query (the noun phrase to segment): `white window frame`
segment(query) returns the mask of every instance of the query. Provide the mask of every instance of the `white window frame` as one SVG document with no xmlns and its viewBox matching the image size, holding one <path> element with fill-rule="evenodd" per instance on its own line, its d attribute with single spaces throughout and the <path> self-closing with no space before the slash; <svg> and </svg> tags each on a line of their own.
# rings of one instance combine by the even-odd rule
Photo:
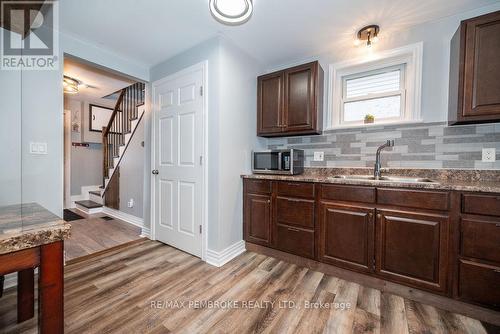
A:
<svg viewBox="0 0 500 334">
<path fill-rule="evenodd" d="M 403 68 L 401 80 L 401 92 L 402 112 L 402 116 L 397 118 L 387 118 L 376 121 L 373 125 L 415 122 L 421 122 L 421 89 L 422 71 L 423 43 L 422 42 L 395 49 L 379 52 L 365 57 L 337 63 L 329 65 L 329 94 L 327 114 L 325 118 L 324 130 L 360 126 L 368 126 L 362 122 L 364 121 L 342 122 L 344 104 L 352 99 L 345 101 L 343 97 L 345 89 L 345 79 L 360 77 L 398 67 Z M 373 98 L 387 96 L 395 96 L 394 92 L 389 95 L 383 94 L 374 94 L 369 97 Z M 364 100 L 369 99 L 365 96 L 361 96 L 358 100 Z"/>
</svg>

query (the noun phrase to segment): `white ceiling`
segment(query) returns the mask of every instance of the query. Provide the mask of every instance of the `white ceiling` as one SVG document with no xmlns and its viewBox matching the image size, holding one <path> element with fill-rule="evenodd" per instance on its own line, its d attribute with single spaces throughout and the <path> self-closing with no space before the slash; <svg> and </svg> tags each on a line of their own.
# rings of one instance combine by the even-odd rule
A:
<svg viewBox="0 0 500 334">
<path fill-rule="evenodd" d="M 498 0 L 299 0 L 254 0 L 255 8 L 254 14 L 250 21 L 241 26 L 231 27 L 222 25 L 214 20 L 209 13 L 207 0 L 60 0 L 60 20 L 61 30 L 108 49 L 130 59 L 148 66 L 154 65 L 218 34 L 223 34 L 265 65 L 272 66 L 323 53 L 330 49 L 331 44 L 342 38 L 352 39 L 357 29 L 367 24 L 377 23 L 384 29 L 399 29 L 448 16 L 497 2 Z"/>
<path fill-rule="evenodd" d="M 66 57 L 64 61 L 64 75 L 65 75 L 78 80 L 90 86 L 88 87 L 84 87 L 80 86 L 78 94 L 64 94 L 69 98 L 80 101 L 101 102 L 107 104 L 109 103 L 114 104 L 114 102 L 103 100 L 102 97 L 111 94 L 128 86 L 134 83 L 134 81 L 124 77 L 75 60 L 71 58 Z"/>
</svg>

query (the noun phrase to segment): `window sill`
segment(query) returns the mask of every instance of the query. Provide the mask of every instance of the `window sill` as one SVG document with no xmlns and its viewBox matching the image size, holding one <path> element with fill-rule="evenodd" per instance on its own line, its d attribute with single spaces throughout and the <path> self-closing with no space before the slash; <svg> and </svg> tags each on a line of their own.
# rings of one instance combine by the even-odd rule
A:
<svg viewBox="0 0 500 334">
<path fill-rule="evenodd" d="M 344 130 L 349 129 L 366 128 L 375 127 L 385 126 L 396 125 L 419 124 L 425 122 L 422 120 L 409 120 L 407 121 L 403 121 L 385 122 L 375 123 L 363 124 L 341 125 L 326 128 L 322 131 Z"/>
</svg>

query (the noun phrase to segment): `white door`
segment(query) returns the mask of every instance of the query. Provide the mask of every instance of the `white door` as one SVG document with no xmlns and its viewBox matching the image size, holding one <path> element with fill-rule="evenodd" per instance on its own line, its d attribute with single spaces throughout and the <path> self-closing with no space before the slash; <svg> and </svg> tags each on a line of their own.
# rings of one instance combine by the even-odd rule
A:
<svg viewBox="0 0 500 334">
<path fill-rule="evenodd" d="M 155 176 L 155 238 L 160 241 L 199 257 L 202 257 L 202 236 L 201 232 L 203 205 L 203 159 L 202 155 L 204 142 L 203 119 L 203 66 L 195 69 L 187 70 L 179 74 L 168 77 L 153 84 L 153 93 L 155 112 L 154 120 L 155 132 L 155 170 L 159 173 Z"/>
</svg>

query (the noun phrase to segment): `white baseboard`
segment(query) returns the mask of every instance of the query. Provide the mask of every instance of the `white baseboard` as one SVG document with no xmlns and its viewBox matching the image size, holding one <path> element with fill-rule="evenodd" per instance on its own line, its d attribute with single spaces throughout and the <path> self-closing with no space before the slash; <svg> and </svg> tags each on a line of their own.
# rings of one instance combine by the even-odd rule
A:
<svg viewBox="0 0 500 334">
<path fill-rule="evenodd" d="M 206 256 L 206 262 L 211 265 L 218 267 L 221 267 L 239 255 L 246 251 L 245 244 L 244 240 L 241 240 L 223 250 L 219 252 L 208 249 Z"/>
<path fill-rule="evenodd" d="M 141 235 L 139 236 L 144 237 L 145 237 L 149 239 L 151 239 L 151 232 L 150 228 L 142 227 Z"/>
<path fill-rule="evenodd" d="M 135 226 L 140 227 L 144 232 L 144 221 L 143 219 L 123 212 L 107 207 L 103 207 L 101 211 L 105 214 L 124 221 Z"/>
<path fill-rule="evenodd" d="M 82 206 L 76 205 L 75 209 L 82 212 L 83 213 L 89 215 L 95 214 L 103 212 L 103 208 L 102 207 L 94 208 L 86 208 Z"/>
</svg>

